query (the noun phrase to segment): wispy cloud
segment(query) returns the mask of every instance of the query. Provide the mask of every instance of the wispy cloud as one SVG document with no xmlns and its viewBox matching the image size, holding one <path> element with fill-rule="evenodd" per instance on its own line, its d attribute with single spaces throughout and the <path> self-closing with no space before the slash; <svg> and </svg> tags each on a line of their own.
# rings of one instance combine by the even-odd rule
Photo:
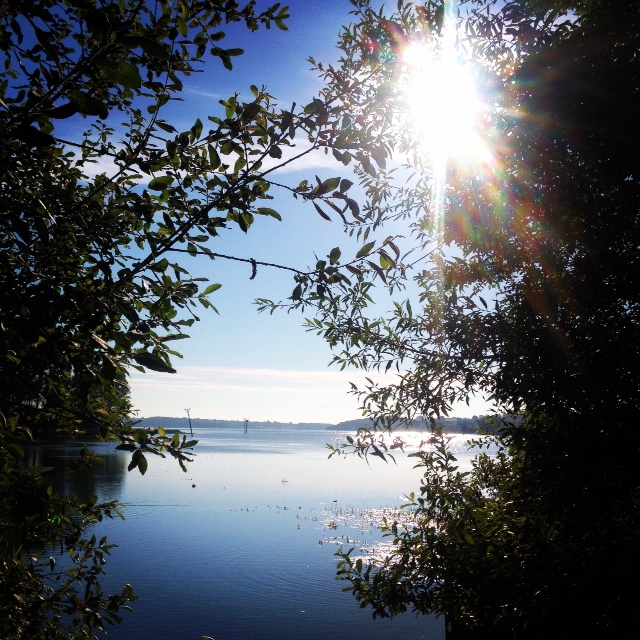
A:
<svg viewBox="0 0 640 640">
<path fill-rule="evenodd" d="M 179 368 L 178 373 L 171 375 L 150 372 L 143 374 L 135 372 L 131 377 L 133 403 L 143 416 L 163 415 L 172 416 L 183 416 L 185 407 L 191 408 L 193 416 L 207 418 L 230 419 L 241 419 L 250 413 L 252 419 L 303 422 L 325 422 L 334 423 L 359 417 L 358 400 L 349 393 L 351 382 L 363 385 L 366 374 L 359 371 L 294 371 L 290 370 L 193 367 Z"/>
<path fill-rule="evenodd" d="M 265 158 L 262 167 L 264 171 L 281 165 L 285 162 L 289 163 L 276 171 L 272 176 L 282 173 L 287 173 L 295 171 L 304 171 L 325 169 L 345 173 L 345 166 L 337 161 L 330 152 L 325 154 L 324 149 L 319 149 L 311 150 L 311 144 L 306 138 L 296 138 L 294 141 L 294 146 L 281 146 L 282 154 L 281 159 Z"/>
<path fill-rule="evenodd" d="M 312 371 L 184 366 L 172 375 L 149 372 L 144 374 L 135 372 L 131 375 L 132 400 L 141 417 L 162 416 L 183 416 L 187 407 L 191 409 L 192 417 L 216 419 L 248 419 L 290 422 L 317 422 L 336 423 L 361 417 L 358 398 L 350 393 L 352 382 L 362 389 L 366 384 L 366 377 L 381 384 L 393 382 L 397 374 L 384 374 L 375 372 L 327 370 Z M 490 412 L 491 408 L 483 398 L 477 397 L 468 405 L 461 403 L 454 407 L 452 414 L 463 417 Z"/>
<path fill-rule="evenodd" d="M 220 100 L 227 99 L 230 97 L 227 93 L 224 94 L 220 92 L 212 91 L 205 89 L 193 87 L 188 87 L 184 90 L 185 95 L 189 95 L 198 96 L 218 101 Z"/>
<path fill-rule="evenodd" d="M 320 389 L 325 386 L 341 386 L 350 381 L 362 383 L 365 377 L 383 379 L 382 373 L 377 375 L 360 371 L 340 371 L 336 370 L 310 371 L 263 369 L 219 368 L 215 367 L 188 366 L 180 368 L 176 374 L 170 375 L 151 372 L 143 373 L 134 373 L 131 377 L 140 388 L 175 388 L 181 386 L 227 390 L 243 389 L 251 387 L 258 389 L 275 388 L 289 390 L 309 387 L 313 385 Z"/>
<path fill-rule="evenodd" d="M 260 170 L 265 171 L 276 168 L 269 177 L 277 181 L 277 176 L 297 172 L 329 170 L 340 173 L 345 173 L 345 166 L 336 160 L 331 153 L 326 153 L 321 149 L 311 150 L 311 143 L 303 138 L 296 138 L 293 146 L 281 146 L 282 157 L 278 159 L 266 157 Z M 112 156 L 101 156 L 92 162 L 87 162 L 83 165 L 82 169 L 87 178 L 93 180 L 99 175 L 114 176 L 120 171 Z M 138 180 L 140 184 L 145 184 L 151 180 L 152 176 L 144 175 Z"/>
</svg>

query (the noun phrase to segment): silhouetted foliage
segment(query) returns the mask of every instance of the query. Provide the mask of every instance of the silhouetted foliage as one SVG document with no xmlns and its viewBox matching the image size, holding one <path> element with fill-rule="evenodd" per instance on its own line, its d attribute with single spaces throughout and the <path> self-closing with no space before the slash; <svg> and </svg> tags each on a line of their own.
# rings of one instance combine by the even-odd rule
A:
<svg viewBox="0 0 640 640">
<path fill-rule="evenodd" d="M 640 10 L 636 3 L 512 1 L 469 0 L 452 14 L 452 3 L 399 3 L 395 14 L 376 9 L 366 0 L 354 0 L 355 23 L 341 36 L 341 66 L 325 68 L 326 92 L 342 104 L 345 125 L 377 140 L 358 172 L 367 199 L 350 228 L 366 242 L 362 251 L 370 256 L 327 295 L 318 294 L 311 279 L 303 280 L 297 306 L 315 310 L 307 328 L 324 336 L 335 351 L 336 363 L 401 374 L 387 385 L 372 382 L 360 391 L 364 409 L 379 428 L 394 428 L 399 422 L 446 416 L 454 404 L 484 394 L 505 416 L 497 436 L 498 456 L 478 455 L 471 473 L 461 472 L 441 435 L 418 458 L 426 474 L 410 505 L 415 511 L 415 527 L 407 529 L 388 523 L 398 547 L 383 567 L 375 567 L 342 553 L 339 573 L 362 604 L 372 606 L 375 615 L 393 615 L 408 610 L 446 615 L 450 629 L 467 638 L 635 638 L 639 620 L 635 572 L 640 560 L 638 509 L 640 456 L 634 432 L 640 398 L 640 216 L 637 114 L 640 110 Z M 489 107 L 479 125 L 491 159 L 475 165 L 450 161 L 444 174 L 424 155 L 403 94 L 406 69 L 403 52 L 415 41 L 431 48 L 437 58 L 452 22 L 459 28 L 455 45 L 482 84 Z M 411 229 L 413 245 L 399 236 L 375 241 L 375 233 L 400 223 Z M 376 455 L 385 454 L 384 440 L 363 432 L 359 445 Z M 381 316 L 374 303 L 386 288 L 394 297 L 391 314 Z"/>
</svg>

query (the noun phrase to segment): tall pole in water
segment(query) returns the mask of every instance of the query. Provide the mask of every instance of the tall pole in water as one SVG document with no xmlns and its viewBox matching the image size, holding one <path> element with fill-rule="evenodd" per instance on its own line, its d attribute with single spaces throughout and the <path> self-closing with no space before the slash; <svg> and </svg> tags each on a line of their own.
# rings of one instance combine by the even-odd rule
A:
<svg viewBox="0 0 640 640">
<path fill-rule="evenodd" d="M 190 413 L 190 409 L 185 409 L 186 412 L 188 417 L 190 429 L 190 433 L 192 437 L 193 435 L 192 426 L 191 422 Z"/>
<path fill-rule="evenodd" d="M 244 432 L 245 434 L 248 433 L 248 419 L 245 418 L 244 423 Z"/>
</svg>

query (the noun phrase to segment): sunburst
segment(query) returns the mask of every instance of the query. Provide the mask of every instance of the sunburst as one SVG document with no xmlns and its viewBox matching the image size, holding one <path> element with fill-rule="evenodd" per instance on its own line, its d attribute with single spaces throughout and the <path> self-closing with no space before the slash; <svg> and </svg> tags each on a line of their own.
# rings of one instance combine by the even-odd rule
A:
<svg viewBox="0 0 640 640">
<path fill-rule="evenodd" d="M 431 46 L 420 43 L 413 44 L 406 49 L 403 57 L 407 70 L 407 77 L 404 91 L 409 114 L 410 125 L 417 135 L 417 143 L 423 151 L 436 161 L 451 160 L 457 161 L 479 159 L 486 151 L 479 132 L 479 123 L 486 106 L 482 99 L 469 65 L 459 58 L 454 48 L 447 46 L 447 36 L 438 51 Z"/>
</svg>

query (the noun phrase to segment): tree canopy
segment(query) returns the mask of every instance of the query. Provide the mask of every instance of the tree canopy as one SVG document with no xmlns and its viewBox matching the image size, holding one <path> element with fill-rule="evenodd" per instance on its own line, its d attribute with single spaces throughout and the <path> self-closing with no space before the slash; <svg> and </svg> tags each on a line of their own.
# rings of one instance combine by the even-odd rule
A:
<svg viewBox="0 0 640 640">
<path fill-rule="evenodd" d="M 274 183 L 270 176 L 297 157 L 325 147 L 334 125 L 323 101 L 283 110 L 264 88 L 251 87 L 252 98 L 244 102 L 237 93 L 222 101 L 216 112 L 181 132 L 163 117 L 167 105 L 180 99 L 183 83 L 205 60 L 226 72 L 243 50 L 224 41 L 228 26 L 236 22 L 252 31 L 273 26 L 285 30 L 289 8 L 276 4 L 259 12 L 255 2 L 215 1 L 170 2 L 41 0 L 5 3 L 0 10 L 0 130 L 3 142 L 0 163 L 0 292 L 0 465 L 2 469 L 0 513 L 1 636 L 15 638 L 89 637 L 107 623 L 119 622 L 119 609 L 135 597 L 130 586 L 112 597 L 102 593 L 98 579 L 110 547 L 105 541 L 82 537 L 88 524 L 120 513 L 118 504 L 80 503 L 61 495 L 21 463 L 23 445 L 39 433 L 91 434 L 119 441 L 118 447 L 131 452 L 130 470 L 146 471 L 149 456 L 174 457 L 184 470 L 196 441 L 134 427 L 128 395 L 127 372 L 132 369 L 174 372 L 171 359 L 179 355 L 173 345 L 198 318 L 198 307 L 216 310 L 209 298 L 221 285 L 191 276 L 185 266 L 185 257 L 222 258 L 216 247 L 222 227 L 249 232 L 256 215 L 281 220 L 271 201 L 276 188 L 301 200 L 344 204 L 351 183 L 338 178 L 292 185 Z M 72 567 L 57 568 L 53 559 L 39 557 L 42 547 L 66 540 Z M 308 144 L 283 157 L 298 136 Z M 256 260 L 223 255 L 251 263 L 255 276 Z M 89 453 L 79 463 L 91 462 Z"/>
<path fill-rule="evenodd" d="M 440 435 L 417 459 L 426 471 L 420 490 L 409 501 L 416 514 L 413 529 L 388 523 L 397 548 L 381 568 L 343 553 L 339 572 L 357 598 L 377 615 L 393 615 L 409 610 L 447 615 L 450 629 L 469 637 L 634 638 L 638 621 L 634 573 L 638 562 L 639 449 L 633 442 L 639 395 L 640 301 L 638 291 L 640 233 L 636 115 L 639 105 L 640 12 L 636 4 L 473 0 L 459 3 L 400 3 L 393 14 L 365 0 L 355 0 L 355 23 L 341 36 L 342 65 L 323 69 L 328 93 L 340 101 L 346 123 L 362 128 L 377 143 L 358 172 L 367 200 L 352 228 L 355 234 L 405 226 L 412 239 L 388 238 L 386 249 L 358 267 L 327 296 L 318 295 L 308 278 L 299 305 L 315 311 L 307 326 L 327 338 L 338 364 L 399 372 L 387 385 L 372 384 L 360 391 L 364 409 L 383 429 L 418 416 L 445 416 L 456 403 L 480 394 L 493 401 L 499 414 L 498 456 L 478 455 L 471 472 L 460 472 Z M 478 80 L 486 102 L 476 124 L 486 151 L 480 162 L 449 160 L 444 168 L 425 148 L 408 103 L 407 84 L 412 77 L 407 52 L 417 43 L 441 62 L 450 46 Z M 375 455 L 386 456 L 384 440 L 366 432 L 359 443 Z M 393 295 L 392 313 L 380 316 L 374 304 L 385 288 Z M 366 79 L 352 90 L 353 79 Z"/>
</svg>

